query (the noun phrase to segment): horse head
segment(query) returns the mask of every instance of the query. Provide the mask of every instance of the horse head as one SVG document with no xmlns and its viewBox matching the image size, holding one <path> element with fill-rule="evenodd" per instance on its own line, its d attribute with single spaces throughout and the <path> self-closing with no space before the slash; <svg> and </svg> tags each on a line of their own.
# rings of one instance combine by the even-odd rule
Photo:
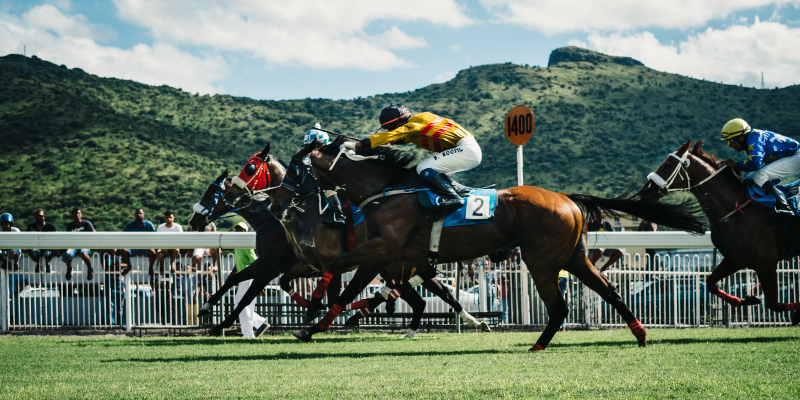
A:
<svg viewBox="0 0 800 400">
<path fill-rule="evenodd" d="M 224 206 L 220 200 L 220 195 L 224 193 L 227 188 L 230 188 L 230 180 L 227 179 L 228 175 L 227 168 L 222 174 L 211 182 L 198 203 L 193 206 L 193 212 L 187 226 L 187 231 L 203 231 L 206 226 L 213 221 L 208 217 L 223 211 Z"/>
<path fill-rule="evenodd" d="M 291 161 L 287 168 L 282 180 L 279 188 L 270 194 L 271 200 L 270 211 L 274 216 L 280 220 L 285 220 L 289 218 L 289 213 L 292 208 L 299 209 L 298 205 L 304 204 L 306 200 L 320 193 L 320 188 L 311 166 L 312 163 L 309 154 L 313 152 L 317 146 L 317 141 L 314 140 L 293 156 Z"/>
<path fill-rule="evenodd" d="M 665 158 L 655 172 L 650 173 L 647 177 L 648 181 L 637 194 L 641 198 L 662 198 L 675 191 L 687 191 L 702 185 L 722 171 L 721 165 L 714 156 L 706 153 L 702 150 L 703 140 L 697 141 L 693 147 L 690 139 Z"/>
</svg>

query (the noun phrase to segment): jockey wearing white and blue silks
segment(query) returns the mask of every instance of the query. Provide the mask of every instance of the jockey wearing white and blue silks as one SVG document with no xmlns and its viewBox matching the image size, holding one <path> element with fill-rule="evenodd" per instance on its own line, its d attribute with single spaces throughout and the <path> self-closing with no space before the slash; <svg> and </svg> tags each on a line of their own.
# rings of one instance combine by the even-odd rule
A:
<svg viewBox="0 0 800 400">
<path fill-rule="evenodd" d="M 736 162 L 732 159 L 726 160 L 725 164 L 733 168 L 744 171 L 752 171 L 748 175 L 756 184 L 776 197 L 775 212 L 783 214 L 793 214 L 783 193 L 774 186 L 771 181 L 800 173 L 800 144 L 793 139 L 770 131 L 752 129 L 744 120 L 737 118 L 726 123 L 722 130 L 722 139 L 726 141 L 731 148 L 738 152 L 745 151 L 748 155 L 747 160 Z"/>
<path fill-rule="evenodd" d="M 325 195 L 327 198 L 333 215 L 332 219 L 324 220 L 323 223 L 336 226 L 344 227 L 345 222 L 345 218 L 340 200 L 336 192 L 331 190 L 325 190 Z M 309 130 L 305 135 L 303 145 L 307 145 L 315 140 L 319 143 L 326 145 L 331 143 L 328 134 L 325 132 L 318 129 L 322 129 L 320 123 L 318 122 L 314 125 L 314 129 Z"/>
</svg>

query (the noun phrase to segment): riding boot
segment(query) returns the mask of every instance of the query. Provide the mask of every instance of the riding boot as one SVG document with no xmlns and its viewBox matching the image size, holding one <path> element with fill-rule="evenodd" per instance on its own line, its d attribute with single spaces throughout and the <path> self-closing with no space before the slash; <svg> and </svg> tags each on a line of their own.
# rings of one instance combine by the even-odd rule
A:
<svg viewBox="0 0 800 400">
<path fill-rule="evenodd" d="M 450 182 L 445 176 L 430 168 L 424 170 L 421 174 L 422 177 L 431 184 L 436 193 L 440 195 L 438 202 L 439 207 L 445 210 L 455 210 L 461 208 L 464 204 L 464 200 L 458 194 L 453 187 Z"/>
<path fill-rule="evenodd" d="M 345 216 L 342 210 L 342 206 L 338 195 L 335 194 L 327 198 L 332 212 L 332 219 L 324 220 L 323 223 L 329 225 L 341 227 L 343 228 L 345 225 Z"/>
<path fill-rule="evenodd" d="M 774 213 L 778 214 L 789 215 L 794 215 L 794 213 L 791 209 L 786 198 L 785 194 L 769 181 L 766 181 L 762 186 L 767 192 L 773 194 L 776 200 L 774 211 Z"/>
</svg>

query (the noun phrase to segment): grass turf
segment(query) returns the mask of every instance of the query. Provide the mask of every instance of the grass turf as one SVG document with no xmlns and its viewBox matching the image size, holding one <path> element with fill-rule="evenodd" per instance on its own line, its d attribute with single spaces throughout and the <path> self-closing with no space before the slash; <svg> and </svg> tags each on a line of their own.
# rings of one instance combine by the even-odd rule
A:
<svg viewBox="0 0 800 400">
<path fill-rule="evenodd" d="M 629 331 L 570 331 L 557 334 L 547 351 L 532 353 L 527 351 L 539 333 L 502 333 L 422 334 L 411 340 L 399 340 L 397 334 L 317 334 L 312 344 L 301 343 L 287 334 L 259 339 L 193 337 L 91 338 L 68 336 L 0 336 L 0 399 L 39 398 L 364 398 L 602 398 L 800 398 L 800 386 L 797 382 L 800 330 L 789 328 L 648 330 L 649 348 L 638 348 Z"/>
</svg>

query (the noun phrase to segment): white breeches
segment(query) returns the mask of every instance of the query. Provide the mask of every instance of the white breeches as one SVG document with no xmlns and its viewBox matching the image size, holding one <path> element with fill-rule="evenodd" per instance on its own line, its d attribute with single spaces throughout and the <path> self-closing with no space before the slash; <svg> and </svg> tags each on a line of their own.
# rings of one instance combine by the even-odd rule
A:
<svg viewBox="0 0 800 400">
<path fill-rule="evenodd" d="M 747 175 L 759 186 L 763 186 L 764 183 L 775 179 L 781 179 L 785 177 L 797 174 L 800 170 L 800 149 L 794 155 L 782 158 L 764 166 L 760 170 L 752 172 Z"/>
<path fill-rule="evenodd" d="M 255 298 L 240 314 L 239 317 L 243 337 L 250 338 L 255 338 L 254 329 L 259 327 L 267 320 L 255 313 Z M 237 307 L 240 301 L 252 283 L 252 280 L 245 280 L 247 281 L 240 282 L 235 297 L 235 307 Z"/>
<path fill-rule="evenodd" d="M 473 135 L 460 140 L 454 148 L 436 154 L 424 160 L 417 165 L 416 169 L 419 174 L 424 170 L 430 168 L 440 173 L 447 174 L 451 174 L 471 169 L 479 165 L 482 159 L 482 152 Z"/>
</svg>

